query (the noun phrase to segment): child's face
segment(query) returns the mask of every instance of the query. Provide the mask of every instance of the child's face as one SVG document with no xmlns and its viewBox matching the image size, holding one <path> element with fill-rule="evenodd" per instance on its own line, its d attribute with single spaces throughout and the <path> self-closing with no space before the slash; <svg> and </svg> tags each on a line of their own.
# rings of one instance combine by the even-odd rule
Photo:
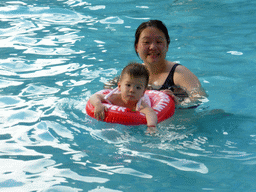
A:
<svg viewBox="0 0 256 192">
<path fill-rule="evenodd" d="M 143 96 L 145 91 L 146 79 L 143 77 L 135 78 L 131 76 L 128 74 L 124 74 L 121 81 L 118 84 L 118 89 L 121 93 L 121 96 L 124 101 L 127 102 L 131 101 L 136 102 Z"/>
</svg>

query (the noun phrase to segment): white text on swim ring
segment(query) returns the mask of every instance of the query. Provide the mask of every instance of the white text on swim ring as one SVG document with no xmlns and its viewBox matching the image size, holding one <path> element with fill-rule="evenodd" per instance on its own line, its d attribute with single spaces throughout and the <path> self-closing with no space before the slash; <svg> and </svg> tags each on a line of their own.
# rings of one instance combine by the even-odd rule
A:
<svg viewBox="0 0 256 192">
<path fill-rule="evenodd" d="M 120 112 L 125 112 L 125 109 L 127 108 L 114 105 L 106 104 L 105 105 L 108 109 Z"/>
</svg>

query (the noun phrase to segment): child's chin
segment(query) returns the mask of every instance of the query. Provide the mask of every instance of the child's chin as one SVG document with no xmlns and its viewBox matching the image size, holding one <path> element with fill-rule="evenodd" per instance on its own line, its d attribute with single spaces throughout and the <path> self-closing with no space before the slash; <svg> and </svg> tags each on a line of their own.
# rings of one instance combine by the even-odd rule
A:
<svg viewBox="0 0 256 192">
<path fill-rule="evenodd" d="M 138 100 L 134 98 L 130 98 L 126 101 L 129 102 L 138 102 Z"/>
</svg>

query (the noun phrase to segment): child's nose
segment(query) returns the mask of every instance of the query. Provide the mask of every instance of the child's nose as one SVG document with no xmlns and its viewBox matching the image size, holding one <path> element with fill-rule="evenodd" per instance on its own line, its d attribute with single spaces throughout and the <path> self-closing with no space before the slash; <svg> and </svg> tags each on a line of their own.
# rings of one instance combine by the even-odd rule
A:
<svg viewBox="0 0 256 192">
<path fill-rule="evenodd" d="M 130 92 L 134 92 L 135 91 L 135 87 L 132 86 L 130 89 Z"/>
</svg>

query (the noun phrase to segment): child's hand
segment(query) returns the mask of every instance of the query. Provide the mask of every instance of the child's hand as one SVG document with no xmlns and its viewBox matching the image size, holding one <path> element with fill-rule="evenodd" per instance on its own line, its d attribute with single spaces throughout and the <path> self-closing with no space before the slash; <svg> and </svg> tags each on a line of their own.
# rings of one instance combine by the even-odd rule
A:
<svg viewBox="0 0 256 192">
<path fill-rule="evenodd" d="M 107 111 L 107 107 L 106 106 L 102 104 L 98 104 L 97 106 L 96 104 L 94 111 L 94 115 L 97 120 L 104 120 L 105 118 L 105 111 Z"/>
<path fill-rule="evenodd" d="M 158 130 L 157 130 L 156 126 L 148 126 L 147 129 L 146 133 L 151 135 L 155 135 L 156 134 Z"/>
</svg>

